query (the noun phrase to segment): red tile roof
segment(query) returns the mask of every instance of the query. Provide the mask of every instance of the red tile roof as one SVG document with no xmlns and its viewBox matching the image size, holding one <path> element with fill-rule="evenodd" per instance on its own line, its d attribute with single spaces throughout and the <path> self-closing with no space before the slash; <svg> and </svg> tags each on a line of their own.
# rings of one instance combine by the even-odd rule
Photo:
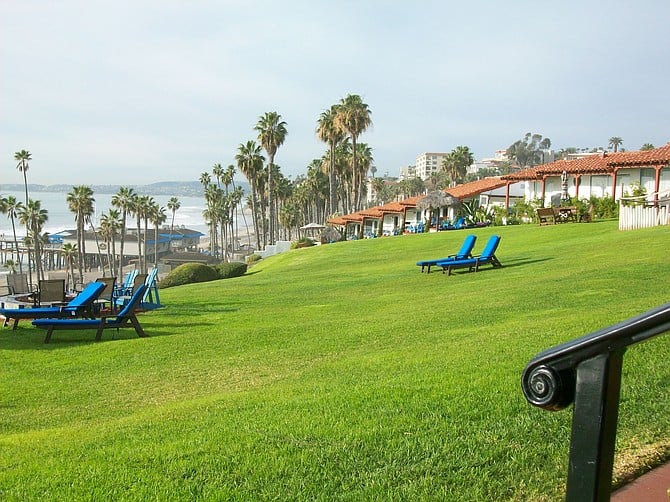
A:
<svg viewBox="0 0 670 502">
<path fill-rule="evenodd" d="M 380 210 L 380 206 L 376 206 L 374 207 L 359 211 L 358 213 L 354 213 L 354 214 L 358 214 L 365 218 L 379 218 L 383 217 L 384 212 Z"/>
<path fill-rule="evenodd" d="M 612 166 L 643 165 L 662 165 L 670 163 L 670 143 L 668 143 L 662 147 L 661 147 L 645 151 L 623 152 L 619 152 L 616 158 L 607 163 Z"/>
<path fill-rule="evenodd" d="M 342 226 L 346 225 L 347 221 L 341 216 L 336 216 L 327 220 L 327 223 L 337 226 Z"/>
<path fill-rule="evenodd" d="M 547 176 L 556 176 L 565 171 L 569 174 L 589 174 L 612 173 L 615 167 L 627 166 L 662 165 L 670 163 L 670 142 L 662 147 L 646 151 L 620 152 L 604 152 L 594 155 L 589 155 L 579 159 L 571 160 L 558 160 L 550 163 L 532 167 L 502 177 L 502 179 L 510 181 L 542 179 Z"/>
<path fill-rule="evenodd" d="M 448 194 L 461 200 L 488 191 L 504 186 L 508 183 L 500 177 L 489 177 L 463 184 L 445 190 Z"/>
<path fill-rule="evenodd" d="M 343 215 L 342 217 L 346 222 L 347 223 L 358 222 L 362 222 L 363 218 L 363 216 L 359 213 L 351 213 L 353 214 Z"/>
<path fill-rule="evenodd" d="M 407 198 L 401 201 L 398 203 L 404 206 L 408 206 L 412 207 L 417 205 L 418 200 L 419 200 L 425 196 L 422 195 L 418 195 L 420 196 L 415 196 Z"/>
<path fill-rule="evenodd" d="M 407 205 L 400 202 L 391 202 L 378 207 L 379 210 L 385 213 L 402 213 L 407 209 Z"/>
</svg>

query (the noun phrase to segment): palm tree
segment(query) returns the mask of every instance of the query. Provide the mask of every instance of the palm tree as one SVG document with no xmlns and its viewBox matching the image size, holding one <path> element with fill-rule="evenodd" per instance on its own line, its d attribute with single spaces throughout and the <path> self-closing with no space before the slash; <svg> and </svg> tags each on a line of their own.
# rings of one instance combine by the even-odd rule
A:
<svg viewBox="0 0 670 502">
<path fill-rule="evenodd" d="M 371 170 L 374 165 L 374 159 L 372 153 L 372 148 L 366 143 L 360 143 L 356 145 L 356 156 L 358 164 L 357 171 L 356 180 L 358 180 L 358 184 L 354 186 L 357 201 L 359 206 L 361 206 L 362 196 L 365 189 L 365 180 L 369 171 Z"/>
<path fill-rule="evenodd" d="M 465 178 L 467 174 L 467 170 L 474 162 L 474 156 L 470 150 L 468 146 L 457 146 L 452 152 L 454 156 L 456 163 L 456 169 L 458 177 L 458 181 L 462 182 Z M 544 141 L 549 139 L 546 137 Z"/>
<path fill-rule="evenodd" d="M 274 159 L 278 148 L 283 144 L 287 135 L 286 123 L 281 120 L 281 116 L 276 112 L 266 112 L 262 117 L 261 115 L 254 129 L 258 132 L 258 141 L 268 155 L 268 179 L 267 183 L 269 214 L 269 228 L 270 244 L 275 243 L 275 233 L 276 229 L 273 196 L 274 185 L 273 174 Z"/>
<path fill-rule="evenodd" d="M 139 195 L 136 193 L 134 193 L 129 206 L 129 215 L 132 217 L 136 217 L 135 222 L 135 226 L 137 234 L 137 241 L 138 259 L 137 268 L 142 272 L 141 261 L 141 251 L 140 232 L 141 224 L 138 205 L 139 201 Z"/>
<path fill-rule="evenodd" d="M 338 125 L 336 119 L 338 112 L 339 105 L 332 105 L 330 109 L 322 112 L 317 123 L 317 135 L 320 140 L 328 144 L 329 148 L 329 167 L 328 171 L 329 177 L 329 213 L 334 215 L 337 211 L 337 191 L 336 180 L 335 157 L 335 147 L 344 139 L 345 135 L 342 129 Z"/>
<path fill-rule="evenodd" d="M 107 214 L 103 213 L 100 219 L 100 227 L 101 233 L 106 240 L 108 255 L 108 260 L 110 276 L 114 276 L 114 271 L 116 267 L 115 261 L 116 257 L 115 249 L 116 235 L 121 229 L 120 214 L 119 210 L 110 208 Z"/>
<path fill-rule="evenodd" d="M 138 205 L 140 212 L 140 216 L 144 223 L 143 244 L 143 254 L 140 262 L 141 264 L 143 259 L 143 269 L 146 273 L 148 270 L 147 251 L 148 229 L 148 225 L 151 213 L 153 207 L 157 205 L 153 197 L 147 195 L 139 196 Z"/>
<path fill-rule="evenodd" d="M 340 128 L 344 130 L 348 134 L 351 139 L 353 156 L 352 161 L 352 167 L 353 183 L 354 187 L 361 185 L 362 181 L 357 179 L 358 174 L 357 157 L 357 141 L 360 134 L 366 130 L 372 125 L 371 112 L 368 105 L 362 101 L 362 97 L 350 94 L 341 100 L 340 106 L 337 109 L 336 121 Z M 360 200 L 354 200 L 355 205 L 354 210 L 358 210 L 360 204 Z"/>
<path fill-rule="evenodd" d="M 467 170 L 474 162 L 474 157 L 473 155 L 467 146 L 458 146 L 445 157 L 442 164 L 442 168 L 449 177 L 452 184 L 456 184 L 463 181 L 467 174 Z"/>
<path fill-rule="evenodd" d="M 644 143 L 640 148 L 641 151 L 646 151 L 655 149 L 654 145 L 650 143 Z"/>
<path fill-rule="evenodd" d="M 154 227 L 154 267 L 158 269 L 159 227 L 166 222 L 167 218 L 166 212 L 166 208 L 158 205 L 156 202 L 151 208 L 149 216 Z"/>
<path fill-rule="evenodd" d="M 28 204 L 22 208 L 18 216 L 20 223 L 26 226 L 26 240 L 28 251 L 29 281 L 32 285 L 32 269 L 30 259 L 30 246 L 32 242 L 34 250 L 33 254 L 34 258 L 35 268 L 38 280 L 43 278 L 41 263 L 41 233 L 43 225 L 48 221 L 48 210 L 41 208 L 40 200 L 35 200 L 29 199 Z"/>
<path fill-rule="evenodd" d="M 203 213 L 204 218 L 209 227 L 209 247 L 211 255 L 215 257 L 218 247 L 218 232 L 217 234 L 218 220 L 216 214 L 215 206 L 217 197 L 216 190 L 217 190 L 216 185 L 211 182 L 211 177 L 208 172 L 203 172 L 200 177 L 200 181 L 203 187 L 204 196 L 207 208 Z"/>
<path fill-rule="evenodd" d="M 612 148 L 615 153 L 618 151 L 619 146 L 623 144 L 623 142 L 622 138 L 614 136 L 609 139 L 609 147 Z"/>
<path fill-rule="evenodd" d="M 352 144 L 348 137 L 347 137 L 336 146 L 335 151 L 335 170 L 338 181 L 338 196 L 343 214 L 353 212 L 352 196 L 353 192 L 351 167 L 353 155 L 352 148 Z"/>
<path fill-rule="evenodd" d="M 25 150 L 20 151 L 15 153 L 14 158 L 15 160 L 19 161 L 17 165 L 18 170 L 23 173 L 24 180 L 25 194 L 25 204 L 28 205 L 28 199 L 27 177 L 26 173 L 29 168 L 28 160 L 29 162 L 31 159 L 31 155 L 29 151 Z"/>
<path fill-rule="evenodd" d="M 142 252 L 142 242 L 141 225 L 144 208 L 142 198 L 143 197 L 136 193 L 132 200 L 130 211 L 136 218 L 137 239 L 138 253 L 138 265 L 139 271 L 143 273 L 146 271 L 143 265 L 142 260 L 143 255 Z"/>
<path fill-rule="evenodd" d="M 172 196 L 167 203 L 167 209 L 171 211 L 172 215 L 170 229 L 169 245 L 171 249 L 172 234 L 173 232 L 175 215 L 176 211 L 180 209 L 181 204 L 177 197 Z"/>
<path fill-rule="evenodd" d="M 216 179 L 217 181 L 217 186 L 220 188 L 222 180 L 225 174 L 225 171 L 223 167 L 220 163 L 217 163 L 212 166 L 212 173 Z"/>
<path fill-rule="evenodd" d="M 75 218 L 77 231 L 78 263 L 80 282 L 84 283 L 84 273 L 86 266 L 85 261 L 85 224 L 90 218 L 94 211 L 94 205 L 93 191 L 89 186 L 83 185 L 73 187 L 72 191 L 67 194 L 66 199 L 69 210 L 75 214 Z"/>
<path fill-rule="evenodd" d="M 15 220 L 23 209 L 24 205 L 13 196 L 10 195 L 0 200 L 0 213 L 5 214 L 11 219 L 13 234 L 16 256 L 18 261 L 20 274 L 23 274 L 22 263 L 22 258 L 20 254 L 18 241 L 16 233 Z"/>
<path fill-rule="evenodd" d="M 118 208 L 121 212 L 121 236 L 118 275 L 119 281 L 121 281 L 123 277 L 123 269 L 124 247 L 126 231 L 126 219 L 131 207 L 136 192 L 130 187 L 120 187 L 119 191 L 112 196 L 111 202 L 113 206 Z"/>
<path fill-rule="evenodd" d="M 16 272 L 16 266 L 17 264 L 15 260 L 11 259 L 7 259 L 4 264 L 4 266 L 8 269 L 10 273 L 15 274 Z"/>
<path fill-rule="evenodd" d="M 375 203 L 380 204 L 384 203 L 384 191 L 386 184 L 383 178 L 379 178 L 375 177 L 372 181 L 371 185 L 375 195 Z"/>
<path fill-rule="evenodd" d="M 65 243 L 62 248 L 63 257 L 64 257 L 66 265 L 66 285 L 68 289 L 73 289 L 75 281 L 74 276 L 74 265 L 73 261 L 75 256 L 79 255 L 76 244 L 69 243 Z"/>
<path fill-rule="evenodd" d="M 258 220 L 259 218 L 258 211 L 259 189 L 258 185 L 261 180 L 261 174 L 264 158 L 261 153 L 261 147 L 256 144 L 252 139 L 243 144 L 238 145 L 238 152 L 235 157 L 240 172 L 246 177 L 250 184 L 252 193 L 250 200 L 252 207 L 252 214 L 257 243 L 257 249 L 260 249 L 260 232 Z"/>
<path fill-rule="evenodd" d="M 236 186 L 233 191 L 232 194 L 235 205 L 236 216 L 235 219 L 236 231 L 236 235 L 239 236 L 239 230 L 237 227 L 238 222 L 237 215 L 238 207 L 241 207 L 242 211 L 241 213 L 246 230 L 247 236 L 247 241 L 250 242 L 250 234 L 248 224 L 245 213 L 244 208 L 241 203 L 244 197 L 244 189 L 240 186 Z"/>
</svg>

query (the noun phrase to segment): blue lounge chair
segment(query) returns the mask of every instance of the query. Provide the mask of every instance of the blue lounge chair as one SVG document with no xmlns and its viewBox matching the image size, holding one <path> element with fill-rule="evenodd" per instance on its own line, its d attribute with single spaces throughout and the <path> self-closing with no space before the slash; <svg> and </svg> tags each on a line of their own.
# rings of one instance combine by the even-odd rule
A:
<svg viewBox="0 0 670 502">
<path fill-rule="evenodd" d="M 147 274 L 136 273 L 133 278 L 130 288 L 126 288 L 126 292 L 124 293 L 117 294 L 114 299 L 115 303 L 115 308 L 123 308 L 130 300 L 139 287 L 146 284 Z M 145 294 L 147 293 L 145 290 Z"/>
<path fill-rule="evenodd" d="M 438 262 L 435 266 L 439 266 L 450 275 L 453 269 L 462 268 L 468 268 L 470 272 L 474 269 L 476 273 L 481 265 L 489 263 L 494 267 L 502 267 L 502 265 L 495 255 L 495 252 L 499 244 L 501 237 L 493 234 L 489 239 L 484 249 L 480 255 L 468 259 L 454 260 Z"/>
<path fill-rule="evenodd" d="M 133 327 L 139 337 L 147 337 L 136 316 L 135 311 L 139 305 L 145 292 L 146 286 L 143 284 L 138 287 L 130 301 L 117 315 L 109 316 L 103 316 L 98 319 L 35 319 L 32 324 L 39 328 L 47 330 L 44 343 L 49 343 L 54 330 L 71 330 L 96 329 L 96 341 L 101 341 L 103 330 L 108 329 L 117 329 L 128 327 Z"/>
<path fill-rule="evenodd" d="M 151 310 L 163 307 L 160 302 L 158 287 L 158 268 L 153 268 L 146 278 L 145 283 L 147 287 L 141 303 L 142 310 Z"/>
<path fill-rule="evenodd" d="M 417 266 L 421 266 L 421 271 L 422 273 L 426 267 L 429 274 L 431 267 L 438 264 L 436 263 L 471 258 L 472 256 L 471 252 L 474 246 L 476 239 L 476 235 L 468 235 L 465 239 L 460 249 L 456 254 L 441 258 L 432 260 L 425 260 L 417 262 Z"/>
<path fill-rule="evenodd" d="M 123 282 L 115 286 L 114 293 L 114 297 L 131 294 L 133 287 L 135 278 L 138 273 L 138 269 L 133 269 L 126 274 L 123 280 Z"/>
<path fill-rule="evenodd" d="M 6 327 L 10 319 L 14 319 L 13 330 L 17 328 L 18 323 L 20 319 L 33 319 L 50 318 L 69 317 L 88 316 L 93 317 L 93 309 L 94 303 L 105 287 L 104 283 L 94 282 L 86 286 L 84 290 L 67 304 L 55 307 L 31 308 L 0 309 L 0 314 L 5 318 L 4 323 Z"/>
</svg>

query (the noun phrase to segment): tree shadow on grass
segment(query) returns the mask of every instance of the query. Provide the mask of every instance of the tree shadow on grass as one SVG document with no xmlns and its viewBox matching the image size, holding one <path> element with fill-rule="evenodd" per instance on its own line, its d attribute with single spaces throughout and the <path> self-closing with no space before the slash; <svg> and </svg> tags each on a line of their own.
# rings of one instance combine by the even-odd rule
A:
<svg viewBox="0 0 670 502">
<path fill-rule="evenodd" d="M 552 260 L 553 258 L 545 257 L 543 258 L 519 258 L 508 260 L 502 263 L 504 268 L 509 268 L 528 265 L 528 264 L 539 263 Z"/>
<path fill-rule="evenodd" d="M 103 330 L 102 339 L 99 343 L 95 341 L 96 329 L 76 330 L 59 330 L 54 332 L 49 343 L 45 345 L 44 340 L 47 331 L 29 326 L 19 327 L 15 330 L 8 328 L 0 329 L 0 350 L 56 350 L 85 345 L 110 342 L 141 341 L 164 336 L 171 336 L 176 334 L 171 323 L 145 322 L 140 318 L 140 323 L 147 336 L 146 338 L 139 338 L 133 327 L 125 327 L 118 330 L 111 328 Z M 199 320 L 195 322 L 191 319 L 188 323 L 189 329 L 196 330 L 202 327 L 208 327 L 217 326 L 217 322 L 204 322 Z"/>
<path fill-rule="evenodd" d="M 482 264 L 476 273 L 478 273 L 495 270 L 525 266 L 535 263 L 539 263 L 551 260 L 553 258 L 548 258 L 517 258 L 509 260 L 501 260 L 502 267 L 492 267 L 490 263 Z M 470 273 L 467 267 L 452 270 L 451 275 L 466 274 Z M 472 271 L 474 274 L 474 269 Z"/>
</svg>

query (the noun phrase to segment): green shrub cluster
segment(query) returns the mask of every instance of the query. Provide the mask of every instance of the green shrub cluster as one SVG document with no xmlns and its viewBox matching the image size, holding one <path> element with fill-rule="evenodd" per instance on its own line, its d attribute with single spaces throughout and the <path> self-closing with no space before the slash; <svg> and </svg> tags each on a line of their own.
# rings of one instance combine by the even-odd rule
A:
<svg viewBox="0 0 670 502">
<path fill-rule="evenodd" d="M 218 278 L 223 279 L 237 277 L 241 276 L 245 274 L 247 270 L 247 264 L 240 262 L 231 262 L 227 263 L 226 262 L 218 264 L 214 267 L 218 273 Z"/>
<path fill-rule="evenodd" d="M 307 237 L 301 237 L 300 239 L 291 243 L 291 249 L 295 249 L 314 246 L 316 244 L 315 243 L 311 238 Z"/>
<path fill-rule="evenodd" d="M 215 266 L 211 266 L 199 263 L 186 263 L 179 266 L 173 270 L 164 278 L 159 283 L 159 288 L 163 289 L 186 284 L 204 282 L 240 276 L 245 274 L 247 270 L 247 264 L 239 262 L 233 262 L 231 263 L 221 263 Z"/>
<path fill-rule="evenodd" d="M 262 258 L 262 256 L 258 254 L 254 253 L 246 257 L 246 263 L 250 265 L 255 263 L 261 260 Z"/>
<path fill-rule="evenodd" d="M 217 270 L 210 266 L 199 263 L 185 263 L 172 270 L 167 276 L 160 280 L 159 284 L 159 288 L 167 288 L 191 283 L 206 282 L 218 279 L 218 274 Z"/>
<path fill-rule="evenodd" d="M 610 197 L 605 197 L 601 198 L 596 196 L 592 196 L 588 199 L 585 198 L 580 200 L 572 198 L 565 204 L 576 206 L 581 217 L 586 215 L 592 212 L 592 217 L 595 219 L 605 219 L 618 218 L 619 212 L 619 204 Z"/>
<path fill-rule="evenodd" d="M 589 204 L 593 205 L 594 209 L 594 217 L 599 219 L 618 218 L 619 214 L 619 206 L 613 198 L 609 197 L 600 198 L 593 196 L 589 199 Z"/>
<path fill-rule="evenodd" d="M 602 197 L 592 196 L 588 199 L 578 199 L 573 197 L 561 203 L 562 206 L 575 206 L 578 211 L 580 221 L 587 218 L 602 219 L 618 218 L 619 211 L 619 207 L 616 201 L 609 197 Z M 530 201 L 518 201 L 507 211 L 503 208 L 495 208 L 495 216 L 493 220 L 493 225 L 501 225 L 504 216 L 506 219 L 506 224 L 511 225 L 521 223 L 538 223 L 536 209 L 544 206 L 540 199 L 534 199 Z"/>
</svg>

